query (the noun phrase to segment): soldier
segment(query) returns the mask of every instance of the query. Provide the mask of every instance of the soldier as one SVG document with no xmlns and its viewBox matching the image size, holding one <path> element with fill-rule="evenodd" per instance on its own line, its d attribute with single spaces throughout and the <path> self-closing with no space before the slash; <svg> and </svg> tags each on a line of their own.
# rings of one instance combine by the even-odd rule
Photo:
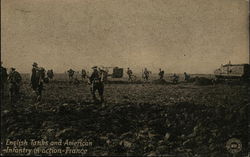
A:
<svg viewBox="0 0 250 157">
<path fill-rule="evenodd" d="M 187 83 L 190 79 L 190 75 L 188 75 L 185 71 L 184 74 L 184 79 Z"/>
<path fill-rule="evenodd" d="M 68 72 L 69 80 L 72 81 L 73 79 L 73 78 L 75 71 L 71 69 L 70 69 L 66 72 Z"/>
<path fill-rule="evenodd" d="M 133 74 L 132 70 L 129 69 L 131 68 L 127 68 L 127 74 L 129 78 L 128 77 L 128 81 L 132 81 L 132 74 Z"/>
<path fill-rule="evenodd" d="M 34 62 L 32 66 L 33 66 L 32 71 L 31 80 L 31 84 L 32 88 L 36 94 L 37 96 L 37 101 L 40 101 L 41 99 L 43 87 L 43 80 L 45 77 L 45 69 L 43 68 L 39 68 L 37 63 Z"/>
<path fill-rule="evenodd" d="M 49 79 L 53 79 L 54 75 L 52 68 L 51 70 L 49 70 L 47 71 L 47 75 Z"/>
<path fill-rule="evenodd" d="M 108 70 L 107 69 L 105 70 L 102 68 L 98 68 L 99 72 L 100 73 L 102 78 L 102 82 L 105 83 L 108 81 Z"/>
<path fill-rule="evenodd" d="M 103 73 L 102 72 L 97 70 L 97 66 L 93 66 L 95 67 L 92 67 L 93 71 L 89 79 L 91 86 L 91 93 L 93 97 L 94 102 L 95 101 L 97 100 L 95 95 L 95 91 L 98 90 L 99 95 L 101 99 L 101 102 L 105 101 L 104 100 L 103 96 L 104 90 L 103 75 Z"/>
<path fill-rule="evenodd" d="M 146 70 L 148 69 L 146 67 L 144 70 L 144 80 L 148 81 L 149 77 L 150 71 Z"/>
<path fill-rule="evenodd" d="M 160 67 L 159 72 L 160 80 L 162 80 L 164 76 L 164 72 L 163 69 L 162 71 Z"/>
<path fill-rule="evenodd" d="M 19 72 L 16 71 L 15 68 L 11 68 L 11 70 L 8 77 L 8 80 L 10 84 L 10 89 L 9 87 L 10 92 L 10 96 L 11 102 L 15 102 L 16 100 L 19 96 L 19 92 L 22 78 Z"/>
<path fill-rule="evenodd" d="M 7 82 L 8 74 L 7 73 L 7 69 L 6 68 L 2 66 L 2 60 L 1 62 L 1 72 L 0 70 L 1 74 L 1 82 L 0 80 L 1 84 L 1 99 L 4 95 L 5 87 L 5 85 Z"/>
<path fill-rule="evenodd" d="M 173 78 L 173 82 L 174 84 L 178 83 L 179 79 L 179 75 L 178 77 L 174 72 Z"/>
<path fill-rule="evenodd" d="M 81 74 L 82 80 L 86 78 L 87 76 L 86 70 L 84 69 L 82 69 Z"/>
</svg>

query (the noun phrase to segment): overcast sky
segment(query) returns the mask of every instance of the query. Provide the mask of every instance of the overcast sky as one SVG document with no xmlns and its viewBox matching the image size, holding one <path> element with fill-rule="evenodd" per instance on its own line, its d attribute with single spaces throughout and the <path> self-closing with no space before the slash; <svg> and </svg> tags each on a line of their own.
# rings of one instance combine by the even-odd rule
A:
<svg viewBox="0 0 250 157">
<path fill-rule="evenodd" d="M 248 5 L 248 1 L 244 0 L 1 0 L 1 59 L 6 67 L 14 67 L 21 72 L 30 72 L 34 61 L 47 69 L 54 69 L 55 72 L 63 72 L 70 68 L 77 70 L 84 68 L 88 68 L 94 65 L 129 67 L 136 71 L 141 71 L 141 68 L 146 67 L 154 72 L 158 72 L 158 68 L 162 68 L 167 72 L 174 72 L 181 73 L 185 71 L 189 73 L 213 73 L 214 69 L 231 60 L 232 63 L 249 63 Z"/>
</svg>

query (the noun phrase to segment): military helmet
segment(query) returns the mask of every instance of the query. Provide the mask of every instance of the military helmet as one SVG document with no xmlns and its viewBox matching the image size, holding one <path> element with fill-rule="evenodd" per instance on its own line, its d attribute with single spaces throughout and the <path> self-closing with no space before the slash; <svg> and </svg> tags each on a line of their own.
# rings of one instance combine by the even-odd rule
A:
<svg viewBox="0 0 250 157">
<path fill-rule="evenodd" d="M 39 65 L 35 62 L 31 65 L 33 66 L 37 66 Z"/>
</svg>

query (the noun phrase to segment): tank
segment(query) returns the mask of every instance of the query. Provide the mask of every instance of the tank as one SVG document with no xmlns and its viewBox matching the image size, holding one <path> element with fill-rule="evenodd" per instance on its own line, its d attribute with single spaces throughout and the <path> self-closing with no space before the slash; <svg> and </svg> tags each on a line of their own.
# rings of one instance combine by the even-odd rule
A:
<svg viewBox="0 0 250 157">
<path fill-rule="evenodd" d="M 120 68 L 116 67 L 114 68 L 113 69 L 112 78 L 122 78 L 123 76 L 123 68 Z"/>
<path fill-rule="evenodd" d="M 248 64 L 232 64 L 228 63 L 230 64 L 221 65 L 221 67 L 215 70 L 214 73 L 217 78 L 228 78 L 232 79 L 237 78 L 244 78 L 249 79 L 250 77 L 250 65 Z"/>
<path fill-rule="evenodd" d="M 115 67 L 102 67 L 107 74 L 106 77 L 118 78 L 122 78 L 123 76 L 123 68 Z"/>
</svg>

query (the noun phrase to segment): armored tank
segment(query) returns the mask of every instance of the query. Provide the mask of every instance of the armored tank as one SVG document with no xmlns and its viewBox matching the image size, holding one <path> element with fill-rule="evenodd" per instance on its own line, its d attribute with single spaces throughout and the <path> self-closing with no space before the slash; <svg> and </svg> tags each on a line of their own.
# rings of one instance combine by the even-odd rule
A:
<svg viewBox="0 0 250 157">
<path fill-rule="evenodd" d="M 115 67 L 113 69 L 112 78 L 122 78 L 123 76 L 123 68 Z"/>
<path fill-rule="evenodd" d="M 106 75 L 107 73 L 106 77 L 118 78 L 122 78 L 123 76 L 123 68 L 115 67 L 102 67 L 103 70 L 106 71 Z"/>
<path fill-rule="evenodd" d="M 230 79 L 249 79 L 250 77 L 250 65 L 248 64 L 232 64 L 229 62 L 228 64 L 222 65 L 221 66 L 221 67 L 215 70 L 214 73 L 217 78 Z"/>
</svg>

